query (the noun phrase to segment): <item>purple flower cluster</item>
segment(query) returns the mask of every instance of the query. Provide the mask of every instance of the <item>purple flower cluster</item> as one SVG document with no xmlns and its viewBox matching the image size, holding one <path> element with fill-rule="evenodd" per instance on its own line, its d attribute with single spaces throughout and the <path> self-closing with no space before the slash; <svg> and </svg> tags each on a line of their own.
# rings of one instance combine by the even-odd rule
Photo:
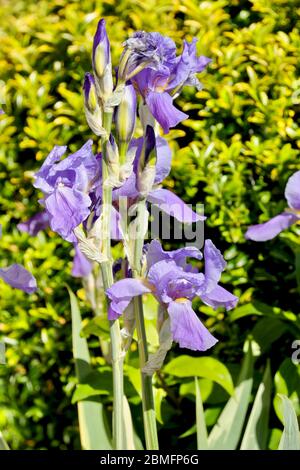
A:
<svg viewBox="0 0 300 470">
<path fill-rule="evenodd" d="M 145 279 L 123 279 L 115 283 L 107 292 L 110 299 L 109 319 L 113 320 L 119 317 L 128 306 L 133 297 L 148 293 L 153 294 L 170 319 L 172 336 L 174 341 L 179 343 L 180 347 L 195 350 L 204 351 L 213 346 L 218 341 L 209 332 L 201 322 L 192 308 L 192 300 L 199 296 L 204 303 L 214 308 L 224 307 L 228 310 L 235 306 L 239 299 L 217 284 L 226 265 L 223 256 L 210 240 L 206 240 L 204 250 L 205 269 L 204 274 L 199 272 L 186 262 L 187 258 L 202 259 L 202 254 L 196 247 L 187 247 L 169 252 L 164 251 L 157 240 L 153 240 L 150 244 L 145 246 L 147 261 L 147 274 Z"/>
<path fill-rule="evenodd" d="M 75 153 L 64 158 L 66 147 L 55 146 L 35 176 L 34 186 L 43 192 L 43 197 L 40 202 L 44 210 L 27 221 L 19 224 L 19 229 L 35 235 L 48 225 L 64 239 L 72 243 L 76 249 L 72 275 L 85 277 L 91 272 L 93 260 L 101 263 L 101 233 L 105 188 L 110 188 L 111 207 L 109 211 L 110 219 L 111 238 L 123 241 L 127 251 L 128 235 L 124 229 L 123 211 L 125 199 L 129 224 L 134 209 L 141 201 L 144 205 L 153 204 L 182 223 L 193 223 L 206 218 L 195 212 L 172 192 L 160 186 L 171 170 L 171 151 L 167 141 L 154 130 L 156 122 L 160 124 L 164 133 L 188 117 L 174 106 L 173 101 L 185 86 L 202 87 L 195 74 L 204 70 L 210 59 L 196 54 L 196 39 L 184 43 L 182 53 L 177 56 L 175 43 L 170 39 L 158 33 L 137 32 L 125 42 L 114 83 L 109 40 L 105 28 L 105 21 L 100 20 L 94 39 L 92 57 L 93 73 L 86 73 L 83 88 L 86 118 L 92 132 L 102 138 L 102 154 L 93 155 L 91 139 Z M 237 298 L 218 284 L 226 264 L 221 254 L 210 240 L 206 240 L 204 250 L 205 270 L 200 272 L 187 262 L 187 258 L 202 259 L 202 254 L 197 248 L 187 247 L 169 252 L 164 251 L 157 240 L 145 246 L 147 272 L 143 278 L 135 279 L 128 277 L 117 282 L 106 291 L 110 300 L 109 319 L 113 320 L 119 317 L 128 306 L 133 297 L 151 292 L 158 301 L 166 319 L 170 319 L 172 337 L 182 347 L 203 351 L 214 345 L 217 341 L 208 331 L 198 318 L 192 307 L 193 298 L 198 297 L 206 304 L 216 308 L 221 306 L 230 309 L 236 305 Z M 138 99 L 140 103 L 139 115 L 143 129 L 143 137 L 134 139 Z M 107 115 L 114 119 L 115 138 L 107 125 Z"/>
</svg>

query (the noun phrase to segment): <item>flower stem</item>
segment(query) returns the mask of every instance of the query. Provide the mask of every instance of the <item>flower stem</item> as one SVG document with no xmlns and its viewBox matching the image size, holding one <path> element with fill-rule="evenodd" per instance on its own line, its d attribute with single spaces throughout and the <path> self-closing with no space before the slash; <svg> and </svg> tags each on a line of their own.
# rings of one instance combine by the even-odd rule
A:
<svg viewBox="0 0 300 470">
<path fill-rule="evenodd" d="M 139 360 L 141 372 L 143 416 L 146 446 L 148 450 L 159 450 L 156 421 L 152 383 L 152 376 L 143 373 L 143 368 L 148 360 L 148 350 L 146 332 L 145 328 L 143 306 L 142 297 L 138 296 L 133 299 L 134 311 L 135 315 L 138 341 Z M 140 201 L 137 206 L 137 236 L 135 240 L 133 277 L 137 278 L 141 276 L 141 263 L 144 240 L 144 236 L 147 228 L 145 222 L 148 221 L 147 212 L 145 201 Z"/>
<path fill-rule="evenodd" d="M 125 164 L 126 160 L 126 158 L 128 147 L 128 143 L 123 141 L 122 140 L 119 144 L 119 148 L 120 162 L 121 165 Z"/>
<path fill-rule="evenodd" d="M 122 345 L 119 320 L 110 321 L 110 331 L 112 358 L 113 382 L 113 443 L 116 450 L 124 450 L 125 446 L 124 442 L 123 413 L 123 360 Z M 101 265 L 101 269 L 104 289 L 106 291 L 113 283 L 112 259 L 111 254 L 111 237 L 110 239 L 111 220 L 112 188 L 106 184 L 108 177 L 108 170 L 105 145 L 106 140 L 102 139 L 102 182 L 103 186 L 102 201 L 103 206 L 102 219 L 102 250 L 105 260 Z M 112 113 L 105 112 L 103 120 L 103 125 L 106 130 L 108 135 L 110 134 L 112 119 Z"/>
</svg>

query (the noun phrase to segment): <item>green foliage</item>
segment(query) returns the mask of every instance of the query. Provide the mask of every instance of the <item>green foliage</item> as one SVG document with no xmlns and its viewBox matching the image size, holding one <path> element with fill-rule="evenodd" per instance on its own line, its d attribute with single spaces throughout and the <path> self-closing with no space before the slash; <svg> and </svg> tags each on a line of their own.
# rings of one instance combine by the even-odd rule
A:
<svg viewBox="0 0 300 470">
<path fill-rule="evenodd" d="M 111 385 L 107 363 L 101 355 L 97 335 L 106 335 L 106 322 L 93 316 L 80 282 L 70 277 L 72 248 L 49 230 L 33 238 L 17 231 L 16 224 L 37 212 L 39 194 L 32 187 L 32 176 L 54 144 L 68 144 L 72 152 L 91 135 L 84 118 L 81 89 L 84 72 L 89 70 L 92 38 L 98 18 L 106 16 L 115 61 L 120 51 L 122 41 L 135 29 L 155 30 L 169 35 L 179 44 L 182 38 L 199 37 L 199 51 L 213 59 L 203 78 L 204 89 L 198 92 L 188 87 L 176 102 L 191 118 L 168 135 L 173 152 L 173 170 L 165 184 L 190 203 L 205 202 L 206 233 L 225 254 L 228 265 L 221 280 L 241 298 L 238 308 L 228 314 L 196 303 L 201 318 L 220 341 L 207 357 L 180 356 L 176 347 L 168 354 L 166 366 L 156 377 L 155 387 L 161 446 L 167 448 L 196 448 L 196 430 L 193 411 L 196 401 L 194 378 L 197 374 L 207 429 L 211 431 L 233 390 L 231 379 L 237 383 L 244 341 L 250 335 L 254 338 L 259 356 L 247 387 L 247 405 L 252 398 L 249 383 L 253 381 L 252 393 L 258 396 L 267 357 L 271 358 L 273 405 L 270 410 L 268 448 L 278 448 L 284 415 L 276 392 L 289 396 L 299 417 L 299 366 L 291 362 L 292 342 L 299 337 L 299 255 L 300 251 L 299 226 L 295 226 L 270 242 L 260 244 L 244 240 L 244 233 L 248 225 L 266 220 L 286 207 L 283 192 L 288 177 L 298 168 L 300 140 L 299 124 L 299 14 L 292 0 L 216 0 L 212 1 L 192 0 L 108 0 L 104 2 L 67 0 L 1 1 L 0 99 L 7 114 L 0 116 L 0 219 L 3 229 L 0 251 L 0 266 L 19 261 L 38 278 L 39 291 L 30 297 L 0 282 L 0 340 L 6 342 L 6 365 L 0 365 L 0 429 L 12 449 L 80 449 L 76 406 L 72 403 L 91 397 L 105 403 L 106 411 L 111 412 Z M 88 340 L 93 370 L 88 382 L 77 386 L 72 355 L 71 310 L 64 286 L 67 282 L 77 294 L 83 319 L 83 334 Z M 130 366 L 126 366 L 126 390 L 137 434 L 142 435 L 136 342 L 130 348 Z M 153 304 L 146 311 L 151 353 L 158 345 Z M 216 366 L 209 373 L 188 372 L 184 357 L 204 365 L 208 361 Z M 217 380 L 218 367 L 222 367 L 223 380 Z M 176 247 L 170 240 L 165 248 Z"/>
<path fill-rule="evenodd" d="M 291 401 L 284 395 L 279 395 L 283 403 L 284 428 L 279 446 L 279 450 L 300 450 L 300 436 L 299 427 L 296 414 Z"/>
<path fill-rule="evenodd" d="M 112 448 L 111 443 L 111 437 L 108 431 L 108 426 L 106 422 L 105 409 L 102 403 L 98 403 L 91 400 L 85 400 L 81 399 L 78 403 L 78 415 L 81 444 L 83 450 L 108 450 Z M 72 321 L 72 332 L 73 354 L 78 382 L 80 384 L 89 383 L 89 378 L 92 372 L 90 356 L 86 339 L 80 336 L 81 326 L 81 317 L 77 299 L 73 292 L 69 288 L 69 293 L 71 305 Z"/>
</svg>

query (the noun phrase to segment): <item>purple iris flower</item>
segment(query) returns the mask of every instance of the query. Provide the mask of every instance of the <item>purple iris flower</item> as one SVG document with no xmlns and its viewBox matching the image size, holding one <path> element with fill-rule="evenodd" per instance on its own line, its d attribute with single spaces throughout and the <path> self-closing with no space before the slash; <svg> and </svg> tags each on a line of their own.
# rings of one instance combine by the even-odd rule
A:
<svg viewBox="0 0 300 470">
<path fill-rule="evenodd" d="M 51 229 L 61 235 L 61 237 L 68 241 L 75 242 L 76 240 L 72 230 L 85 220 L 90 214 L 90 209 L 92 202 L 89 194 L 94 190 L 99 182 L 101 170 L 100 163 L 93 154 L 92 149 L 92 142 L 90 139 L 80 150 L 61 161 L 61 157 L 66 153 L 66 146 L 55 146 L 48 156 L 40 169 L 36 174 L 36 178 L 34 186 L 39 189 L 44 193 L 44 197 L 40 202 L 44 206 L 49 217 Z"/>
<path fill-rule="evenodd" d="M 125 279 L 118 281 L 106 291 L 111 302 L 108 315 L 110 320 L 118 318 L 128 306 L 133 297 L 152 292 L 170 319 L 172 336 L 174 341 L 179 343 L 180 347 L 203 351 L 213 346 L 217 341 L 201 322 L 192 308 L 192 300 L 198 296 L 207 304 L 216 308 L 223 305 L 228 309 L 233 308 L 239 299 L 218 285 L 222 272 L 226 264 L 220 252 L 211 241 L 206 240 L 204 250 L 205 269 L 204 273 L 192 272 L 185 260 L 189 257 L 201 258 L 201 252 L 195 248 L 190 249 L 184 248 L 170 252 L 165 252 L 158 241 L 153 241 L 146 246 L 148 271 L 145 279 Z"/>
<path fill-rule="evenodd" d="M 200 89 L 201 85 L 195 74 L 202 72 L 210 61 L 210 59 L 204 56 L 197 56 L 196 45 L 197 40 L 195 37 L 191 43 L 184 41 L 183 51 L 181 55 L 177 57 L 175 43 L 169 38 L 165 37 L 158 33 L 152 33 L 138 32 L 125 42 L 125 50 L 124 55 L 130 53 L 127 66 L 129 75 L 132 75 L 132 81 L 141 95 L 144 99 L 151 113 L 163 128 L 164 133 L 168 133 L 170 127 L 174 127 L 180 122 L 188 118 L 188 115 L 177 109 L 173 104 L 173 100 L 174 96 L 178 95 L 184 86 L 189 85 L 195 86 Z M 140 67 L 141 69 L 138 73 L 134 74 L 134 70 L 138 71 Z"/>
<path fill-rule="evenodd" d="M 285 211 L 274 217 L 265 223 L 254 225 L 249 227 L 245 235 L 246 238 L 254 241 L 264 241 L 271 240 L 281 232 L 300 220 L 300 171 L 297 171 L 289 178 L 285 190 L 285 197 L 289 206 Z"/>
<path fill-rule="evenodd" d="M 165 213 L 172 216 L 182 223 L 188 223 L 197 222 L 206 218 L 196 213 L 177 196 L 171 191 L 159 187 L 160 183 L 168 176 L 171 166 L 171 150 L 166 140 L 159 136 L 155 140 L 157 160 L 156 159 L 155 175 L 153 188 L 149 191 L 146 197 L 147 201 L 159 207 Z M 129 177 L 121 187 L 113 190 L 113 200 L 116 205 L 120 197 L 127 197 L 130 205 L 134 204 L 140 198 L 140 193 L 137 188 L 138 184 L 138 174 L 139 161 L 141 156 L 143 144 L 143 138 L 133 139 L 130 144 L 130 150 L 135 149 L 136 154 L 133 167 L 133 171 Z"/>
<path fill-rule="evenodd" d="M 5 268 L 0 268 L 0 277 L 8 284 L 13 287 L 21 290 L 29 294 L 34 293 L 37 289 L 37 285 L 36 280 L 33 275 L 22 266 L 18 264 L 13 264 Z M 0 236 L 1 234 L 1 225 L 0 227 Z"/>
</svg>

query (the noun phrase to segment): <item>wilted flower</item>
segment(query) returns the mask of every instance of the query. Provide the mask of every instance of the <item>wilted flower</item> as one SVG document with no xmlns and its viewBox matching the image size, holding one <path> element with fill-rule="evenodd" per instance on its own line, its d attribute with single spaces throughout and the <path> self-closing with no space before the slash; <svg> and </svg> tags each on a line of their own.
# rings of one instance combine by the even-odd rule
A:
<svg viewBox="0 0 300 470">
<path fill-rule="evenodd" d="M 99 162 L 93 154 L 92 149 L 92 142 L 90 139 L 81 149 L 63 160 L 60 159 L 66 153 L 66 147 L 59 146 L 55 146 L 46 159 L 41 168 L 36 174 L 36 178 L 34 186 L 39 189 L 44 193 L 44 197 L 40 202 L 44 206 L 49 217 L 51 229 L 61 235 L 64 239 L 72 242 L 77 241 L 73 233 L 73 229 L 83 222 L 89 215 L 92 202 L 89 194 L 93 191 L 99 182 L 101 171 L 101 167 Z"/>
<path fill-rule="evenodd" d="M 266 241 L 271 239 L 278 235 L 282 231 L 286 229 L 296 222 L 300 220 L 300 171 L 296 171 L 288 180 L 285 190 L 285 197 L 289 207 L 283 212 L 264 223 L 255 225 L 249 227 L 245 235 L 246 238 L 255 241 Z"/>
<path fill-rule="evenodd" d="M 177 109 L 173 104 L 173 97 L 179 93 L 184 86 L 189 85 L 196 86 L 199 90 L 201 86 L 195 74 L 202 71 L 211 60 L 204 56 L 197 56 L 196 47 L 196 41 L 195 37 L 191 43 L 184 41 L 183 53 L 177 57 L 175 44 L 170 38 L 165 37 L 158 33 L 137 32 L 125 42 L 125 49 L 120 63 L 121 73 L 126 77 L 131 77 L 132 81 L 148 106 L 152 114 L 162 127 L 165 133 L 169 133 L 169 128 L 175 126 L 183 120 L 189 118 L 186 114 Z"/>
<path fill-rule="evenodd" d="M 233 308 L 239 299 L 218 285 L 222 272 L 226 264 L 220 252 L 211 241 L 207 239 L 204 250 L 205 270 L 204 274 L 191 269 L 186 262 L 187 257 L 201 258 L 201 253 L 195 248 L 184 248 L 170 252 L 165 252 L 158 241 L 153 241 L 146 247 L 148 272 L 145 279 L 123 279 L 117 282 L 107 290 L 107 295 L 111 301 L 109 311 L 109 319 L 116 319 L 122 314 L 129 304 L 133 297 L 151 292 L 156 298 L 170 319 L 172 336 L 174 341 L 178 342 L 181 347 L 203 351 L 213 346 L 217 341 L 209 332 L 200 321 L 192 308 L 192 300 L 198 296 L 207 304 L 214 308 L 224 306 L 228 309 Z"/>
</svg>

